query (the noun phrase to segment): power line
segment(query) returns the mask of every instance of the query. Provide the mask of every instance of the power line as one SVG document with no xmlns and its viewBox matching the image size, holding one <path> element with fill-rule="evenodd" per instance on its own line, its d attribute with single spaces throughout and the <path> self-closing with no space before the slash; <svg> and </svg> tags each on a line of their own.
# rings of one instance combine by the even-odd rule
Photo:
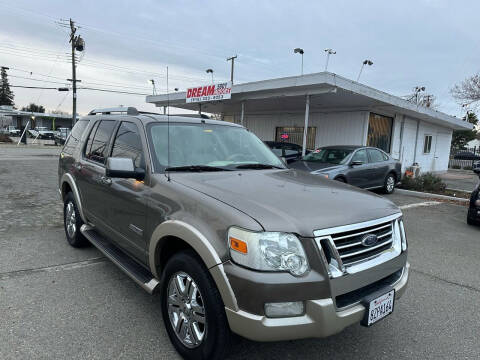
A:
<svg viewBox="0 0 480 360">
<path fill-rule="evenodd" d="M 46 87 L 30 86 L 12 85 L 8 85 L 11 87 L 20 88 L 35 89 L 56 90 L 58 91 L 59 88 L 55 87 Z"/>
<path fill-rule="evenodd" d="M 67 79 L 66 81 L 66 78 L 64 82 L 53 81 L 42 79 L 37 79 L 25 77 L 13 75 L 9 75 L 9 77 L 17 78 L 21 79 L 25 79 L 25 80 L 41 82 L 48 83 L 61 84 L 63 85 L 68 83 Z"/>
<path fill-rule="evenodd" d="M 107 89 L 103 89 L 87 87 L 79 87 L 78 90 L 89 90 L 114 93 L 125 94 L 136 95 L 147 96 L 151 94 L 144 93 L 140 93 L 128 92 L 112 90 Z"/>
<path fill-rule="evenodd" d="M 14 75 L 9 75 L 10 77 L 34 81 L 49 83 L 61 84 L 65 84 L 69 81 L 67 79 L 35 73 L 24 70 L 14 68 L 10 68 L 11 70 L 14 69 L 14 70 L 36 75 L 39 76 L 47 76 L 51 78 L 56 79 L 63 80 L 63 82 L 53 81 L 42 79 L 37 79 L 33 78 Z M 95 82 L 88 81 L 83 84 L 93 85 L 97 85 L 117 88 L 134 89 L 144 90 L 147 91 L 151 89 L 147 86 L 136 86 L 127 84 L 115 85 L 115 83 Z"/>
</svg>

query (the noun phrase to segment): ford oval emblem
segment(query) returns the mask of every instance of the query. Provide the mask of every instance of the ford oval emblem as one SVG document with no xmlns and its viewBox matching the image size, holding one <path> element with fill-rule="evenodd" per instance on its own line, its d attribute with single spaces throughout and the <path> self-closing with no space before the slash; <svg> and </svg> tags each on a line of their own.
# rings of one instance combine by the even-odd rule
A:
<svg viewBox="0 0 480 360">
<path fill-rule="evenodd" d="M 376 245 L 378 243 L 378 239 L 376 235 L 372 234 L 368 234 L 364 236 L 363 235 L 361 242 L 363 246 L 368 247 Z"/>
</svg>

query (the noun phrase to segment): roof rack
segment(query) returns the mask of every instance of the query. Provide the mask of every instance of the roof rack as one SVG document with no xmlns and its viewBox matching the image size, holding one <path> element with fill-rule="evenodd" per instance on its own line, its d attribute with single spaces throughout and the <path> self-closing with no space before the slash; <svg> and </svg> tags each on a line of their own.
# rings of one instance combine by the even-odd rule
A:
<svg viewBox="0 0 480 360">
<path fill-rule="evenodd" d="M 193 118 L 210 119 L 210 117 L 208 115 L 204 114 L 171 114 L 169 116 L 189 117 Z"/>
<path fill-rule="evenodd" d="M 95 109 L 89 112 L 89 115 L 107 114 L 112 114 L 123 113 L 129 115 L 139 115 L 139 111 L 134 107 L 116 107 L 118 108 L 113 108 Z"/>
</svg>

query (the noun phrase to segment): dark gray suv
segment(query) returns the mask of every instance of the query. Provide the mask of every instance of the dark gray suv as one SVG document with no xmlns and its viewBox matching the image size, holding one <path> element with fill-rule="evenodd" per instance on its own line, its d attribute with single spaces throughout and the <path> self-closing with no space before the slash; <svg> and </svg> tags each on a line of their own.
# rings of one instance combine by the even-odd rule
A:
<svg viewBox="0 0 480 360">
<path fill-rule="evenodd" d="M 271 341 L 330 336 L 355 323 L 370 326 L 393 312 L 395 301 L 405 292 L 408 279 L 407 243 L 401 211 L 390 201 L 354 187 L 288 168 L 253 134 L 239 125 L 206 119 L 142 114 L 132 108 L 95 110 L 77 122 L 61 153 L 59 163 L 59 190 L 63 201 L 66 238 L 74 248 L 92 243 L 148 293 L 158 292 L 165 325 L 171 341 L 182 356 L 189 359 L 221 359 L 227 355 L 232 332 L 256 341 Z"/>
</svg>

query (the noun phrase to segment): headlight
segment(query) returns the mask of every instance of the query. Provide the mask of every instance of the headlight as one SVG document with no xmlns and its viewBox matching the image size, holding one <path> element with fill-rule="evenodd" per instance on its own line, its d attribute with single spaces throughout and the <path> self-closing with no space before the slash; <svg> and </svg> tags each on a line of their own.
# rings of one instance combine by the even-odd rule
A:
<svg viewBox="0 0 480 360">
<path fill-rule="evenodd" d="M 252 232 L 233 227 L 229 229 L 228 238 L 231 256 L 234 262 L 249 268 L 257 270 L 270 271 L 287 271 L 296 276 L 304 275 L 309 269 L 308 261 L 303 248 L 298 238 L 293 234 L 277 232 Z"/>
<path fill-rule="evenodd" d="M 316 174 L 324 177 L 328 179 L 329 178 L 329 174 L 327 173 L 314 173 Z"/>
</svg>

